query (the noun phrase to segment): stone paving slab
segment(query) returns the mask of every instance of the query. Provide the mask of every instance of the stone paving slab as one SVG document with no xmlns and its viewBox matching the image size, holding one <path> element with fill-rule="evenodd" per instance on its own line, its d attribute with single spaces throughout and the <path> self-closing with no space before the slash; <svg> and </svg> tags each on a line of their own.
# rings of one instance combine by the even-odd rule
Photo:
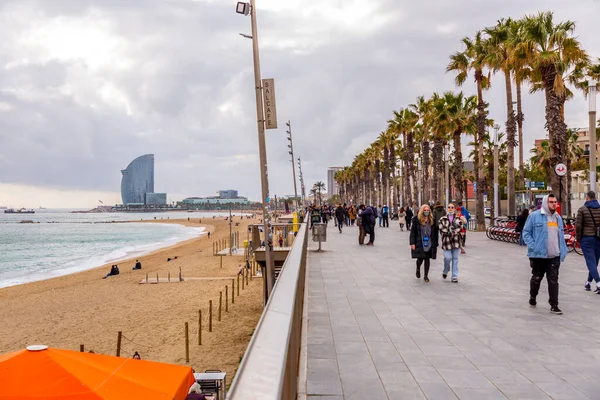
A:
<svg viewBox="0 0 600 400">
<path fill-rule="evenodd" d="M 346 227 L 341 235 L 330 224 L 322 252 L 316 252 L 318 244 L 310 243 L 308 261 L 308 318 L 306 395 L 311 399 L 600 399 L 600 388 L 597 384 L 600 362 L 600 296 L 583 290 L 587 272 L 583 257 L 572 252 L 561 266 L 559 302 L 564 315 L 550 315 L 547 299 L 547 284 L 543 282 L 536 309 L 528 306 L 530 270 L 525 248 L 512 244 L 488 240 L 484 233 L 468 232 L 466 254 L 459 257 L 459 284 L 442 279 L 443 259 L 432 260 L 429 283 L 415 277 L 415 262 L 410 257 L 407 232 L 392 223 L 390 228 L 377 228 L 375 246 L 358 246 L 356 227 Z"/>
</svg>

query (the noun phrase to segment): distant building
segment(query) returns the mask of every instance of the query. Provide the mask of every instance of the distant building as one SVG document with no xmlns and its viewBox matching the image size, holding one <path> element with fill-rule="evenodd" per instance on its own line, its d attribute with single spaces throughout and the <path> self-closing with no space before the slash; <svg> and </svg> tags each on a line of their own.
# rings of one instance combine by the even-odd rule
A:
<svg viewBox="0 0 600 400">
<path fill-rule="evenodd" d="M 337 172 L 343 169 L 343 167 L 329 167 L 327 171 L 327 183 L 326 190 L 328 194 L 328 198 L 330 198 L 335 195 L 339 195 L 339 188 L 337 183 L 334 178 L 336 172 Z"/>
<path fill-rule="evenodd" d="M 132 204 L 144 204 L 146 193 L 154 193 L 154 154 L 147 154 L 134 159 L 122 172 L 121 192 L 123 205 Z"/>
<path fill-rule="evenodd" d="M 167 193 L 154 193 L 154 154 L 146 154 L 135 159 L 129 164 L 127 168 L 121 171 L 123 175 L 121 185 L 121 192 L 123 205 L 135 205 L 139 206 L 150 205 L 166 205 L 167 201 Z"/>
<path fill-rule="evenodd" d="M 203 197 L 205 198 L 197 197 L 191 197 L 185 199 L 181 201 L 182 204 L 191 205 L 217 204 L 250 204 L 250 202 L 247 198 L 243 197 L 239 197 L 235 199 L 223 199 L 216 197 Z"/>
<path fill-rule="evenodd" d="M 165 193 L 146 193 L 145 196 L 145 204 L 148 205 L 157 205 L 162 206 L 167 204 L 167 194 Z"/>
<path fill-rule="evenodd" d="M 230 189 L 231 190 L 219 190 L 219 198 L 222 199 L 234 199 L 238 198 L 238 192 L 239 191 Z"/>
</svg>

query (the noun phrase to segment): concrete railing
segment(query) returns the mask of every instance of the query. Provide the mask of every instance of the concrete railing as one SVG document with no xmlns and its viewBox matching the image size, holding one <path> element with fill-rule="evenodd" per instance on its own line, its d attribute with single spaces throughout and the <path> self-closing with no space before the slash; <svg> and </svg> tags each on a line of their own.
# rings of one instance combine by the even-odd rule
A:
<svg viewBox="0 0 600 400">
<path fill-rule="evenodd" d="M 308 239 L 308 232 L 306 224 L 302 224 L 274 287 L 273 291 L 260 319 L 227 396 L 227 400 L 277 400 L 282 399 L 289 400 L 296 399 L 302 324 Z"/>
</svg>

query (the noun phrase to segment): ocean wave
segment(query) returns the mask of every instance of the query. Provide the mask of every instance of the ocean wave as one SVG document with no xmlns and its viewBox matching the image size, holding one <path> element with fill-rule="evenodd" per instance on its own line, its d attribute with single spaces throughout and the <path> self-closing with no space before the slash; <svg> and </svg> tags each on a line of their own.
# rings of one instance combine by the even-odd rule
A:
<svg viewBox="0 0 600 400">
<path fill-rule="evenodd" d="M 149 237 L 147 242 L 131 245 L 127 245 L 105 251 L 101 254 L 92 256 L 81 255 L 61 263 L 59 254 L 42 254 L 28 265 L 22 260 L 12 263 L 13 267 L 9 270 L 0 271 L 0 288 L 58 277 L 92 269 L 110 263 L 117 263 L 124 260 L 143 256 L 160 249 L 201 236 L 205 234 L 205 228 L 197 227 L 186 227 L 176 224 L 136 224 L 131 225 L 139 225 L 147 229 L 148 225 L 171 229 L 176 226 L 181 230 L 175 233 L 169 232 L 168 237 L 159 239 Z M 80 243 L 65 243 L 66 249 L 72 250 L 67 254 L 72 255 L 77 253 L 76 246 Z"/>
</svg>

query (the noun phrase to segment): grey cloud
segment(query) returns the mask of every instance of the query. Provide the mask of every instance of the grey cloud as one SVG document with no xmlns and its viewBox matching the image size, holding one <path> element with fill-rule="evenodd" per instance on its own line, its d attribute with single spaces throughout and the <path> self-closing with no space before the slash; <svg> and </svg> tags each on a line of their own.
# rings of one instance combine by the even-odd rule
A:
<svg viewBox="0 0 600 400">
<path fill-rule="evenodd" d="M 40 23 L 59 17 L 84 18 L 94 15 L 108 20 L 111 34 L 120 40 L 116 50 L 129 65 L 120 69 L 108 64 L 90 70 L 82 60 L 34 60 L 19 65 L 28 50 L 14 45 L 30 27 L 19 22 L 0 29 L 12 39 L 0 45 L 0 65 L 14 63 L 13 69 L 0 68 L 0 101 L 13 107 L 0 113 L 0 182 L 119 191 L 120 170 L 139 154 L 156 154 L 156 189 L 174 193 L 209 194 L 222 187 L 238 187 L 243 194 L 260 198 L 251 42 L 238 36 L 238 32 L 250 33 L 250 20 L 234 14 L 234 2 L 145 1 L 123 0 L 49 0 L 3 2 L 0 14 L 6 26 L 8 12 L 20 21 L 31 12 Z M 518 17 L 538 10 L 555 9 L 558 19 L 575 19 L 578 23 L 578 34 L 591 54 L 599 54 L 600 38 L 596 38 L 594 17 L 600 10 L 600 3 L 583 1 L 574 5 L 555 0 L 489 2 L 457 1 L 400 2 L 389 0 L 373 0 L 378 13 L 388 18 L 385 26 L 364 26 L 372 21 L 360 21 L 354 26 L 331 25 L 326 16 L 304 16 L 301 12 L 262 10 L 258 0 L 262 75 L 276 79 L 279 130 L 266 131 L 271 194 L 293 193 L 284 121 L 292 119 L 296 156 L 302 156 L 305 181 L 310 186 L 315 180 L 324 180 L 327 165 L 346 165 L 384 129 L 392 111 L 413 102 L 418 96 L 455 89 L 452 75 L 444 73 L 449 54 L 460 49 L 460 39 L 506 16 Z M 535 138 L 544 136 L 543 96 L 524 96 L 527 151 Z M 497 76 L 492 89 L 486 95 L 492 117 L 503 123 L 505 111 L 502 78 Z M 577 125 L 587 120 L 580 98 L 567 104 L 567 119 Z M 101 97 L 109 85 L 123 96 L 130 110 L 116 97 Z M 469 81 L 461 90 L 473 94 L 474 86 Z M 306 1 L 312 7 L 335 2 Z M 72 86 L 72 97 L 62 89 Z"/>
</svg>

